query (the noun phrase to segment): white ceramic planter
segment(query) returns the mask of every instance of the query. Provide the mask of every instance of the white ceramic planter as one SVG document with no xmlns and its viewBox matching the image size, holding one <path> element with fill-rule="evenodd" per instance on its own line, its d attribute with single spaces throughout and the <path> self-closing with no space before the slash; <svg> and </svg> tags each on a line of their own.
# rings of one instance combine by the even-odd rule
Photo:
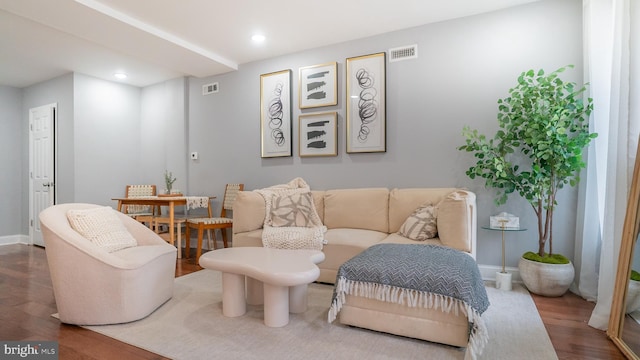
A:
<svg viewBox="0 0 640 360">
<path fill-rule="evenodd" d="M 519 263 L 519 267 L 520 275 L 525 285 L 530 292 L 540 295 L 551 297 L 555 297 L 562 296 L 569 288 L 573 281 L 575 273 L 572 263 L 566 264 L 549 264 L 527 260 L 521 257 Z"/>
</svg>

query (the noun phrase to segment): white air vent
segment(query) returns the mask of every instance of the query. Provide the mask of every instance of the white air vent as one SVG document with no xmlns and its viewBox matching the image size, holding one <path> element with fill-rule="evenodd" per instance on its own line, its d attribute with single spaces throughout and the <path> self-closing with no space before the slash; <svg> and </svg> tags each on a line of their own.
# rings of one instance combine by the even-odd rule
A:
<svg viewBox="0 0 640 360">
<path fill-rule="evenodd" d="M 412 45 L 394 48 L 388 50 L 389 54 L 389 62 L 392 62 L 417 58 L 418 56 L 418 51 L 417 44 Z"/>
<path fill-rule="evenodd" d="M 204 95 L 208 95 L 213 93 L 217 93 L 219 90 L 219 84 L 220 83 L 216 82 L 214 83 L 203 85 L 202 90 L 202 94 Z"/>
</svg>

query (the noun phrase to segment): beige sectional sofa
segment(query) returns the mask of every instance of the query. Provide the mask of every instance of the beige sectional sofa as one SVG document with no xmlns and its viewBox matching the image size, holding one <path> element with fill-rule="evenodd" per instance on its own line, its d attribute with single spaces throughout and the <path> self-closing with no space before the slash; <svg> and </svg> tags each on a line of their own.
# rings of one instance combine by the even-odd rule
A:
<svg viewBox="0 0 640 360">
<path fill-rule="evenodd" d="M 436 244 L 450 247 L 464 251 L 475 257 L 476 243 L 476 215 L 475 194 L 469 191 L 453 188 L 412 188 L 402 189 L 372 188 L 342 189 L 320 191 L 312 191 L 314 203 L 318 214 L 328 230 L 325 237 L 328 243 L 323 247 L 325 261 L 319 264 L 321 272 L 318 282 L 334 283 L 340 265 L 370 246 L 380 243 L 389 243 Z M 262 228 L 265 217 L 265 203 L 262 195 L 254 191 L 242 191 L 238 195 L 234 206 L 233 247 L 262 246 Z M 438 237 L 424 241 L 415 241 L 401 236 L 397 232 L 409 215 L 418 207 L 425 203 L 438 204 L 437 226 L 438 230 Z"/>
<path fill-rule="evenodd" d="M 319 191 L 312 191 L 315 207 L 327 230 L 326 237 L 327 243 L 323 248 L 326 260 L 319 265 L 321 272 L 318 282 L 335 283 L 338 269 L 343 263 L 372 245 L 382 243 L 435 244 L 462 250 L 475 258 L 476 242 L 476 202 L 474 193 L 464 190 L 452 188 L 416 188 L 408 189 L 362 188 Z M 415 307 L 352 295 L 347 295 L 339 315 L 340 323 L 460 347 L 468 347 L 469 337 L 469 319 L 460 312 L 445 312 L 435 309 Z M 261 236 L 265 213 L 265 201 L 258 192 L 244 191 L 239 193 L 234 206 L 233 246 L 262 246 Z M 438 204 L 437 219 L 438 237 L 419 242 L 403 237 L 397 233 L 401 226 L 417 207 L 426 203 Z"/>
</svg>

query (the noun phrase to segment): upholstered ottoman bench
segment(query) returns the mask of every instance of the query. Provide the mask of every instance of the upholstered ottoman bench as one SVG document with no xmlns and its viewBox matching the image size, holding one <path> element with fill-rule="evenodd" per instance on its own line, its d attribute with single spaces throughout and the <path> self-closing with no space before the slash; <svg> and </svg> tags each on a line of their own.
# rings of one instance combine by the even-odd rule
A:
<svg viewBox="0 0 640 360">
<path fill-rule="evenodd" d="M 332 302 L 327 319 L 332 323 L 339 315 L 339 321 L 343 324 L 461 347 L 467 347 L 467 354 L 472 358 L 481 352 L 488 339 L 481 314 L 490 306 L 487 295 L 476 261 L 467 254 L 457 250 L 435 245 L 409 244 L 379 244 L 371 247 L 346 262 L 339 268 Z"/>
</svg>

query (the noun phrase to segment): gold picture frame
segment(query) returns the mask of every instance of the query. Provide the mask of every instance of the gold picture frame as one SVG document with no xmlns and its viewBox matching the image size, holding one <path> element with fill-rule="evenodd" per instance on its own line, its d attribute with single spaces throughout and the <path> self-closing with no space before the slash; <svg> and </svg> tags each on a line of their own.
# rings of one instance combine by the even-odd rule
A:
<svg viewBox="0 0 640 360">
<path fill-rule="evenodd" d="M 337 105 L 338 100 L 337 91 L 337 62 L 331 62 L 327 63 L 299 68 L 299 108 L 301 109 L 331 106 Z"/>
<path fill-rule="evenodd" d="M 263 158 L 292 156 L 292 123 L 291 119 L 292 115 L 291 106 L 291 70 L 284 70 L 260 75 L 260 123 L 261 145 L 261 155 Z"/>
<path fill-rule="evenodd" d="M 346 62 L 346 153 L 355 153 L 386 152 L 386 53 L 382 52 L 363 56 L 347 58 Z"/>
<path fill-rule="evenodd" d="M 299 115 L 299 157 L 307 157 L 337 156 L 337 112 L 326 112 L 322 113 Z"/>
<path fill-rule="evenodd" d="M 637 303 L 628 300 L 632 290 L 637 290 L 637 285 L 631 286 L 630 274 L 633 269 L 633 265 L 637 265 L 638 259 L 634 256 L 640 234 L 640 140 L 636 152 L 636 158 L 631 185 L 629 191 L 625 218 L 623 226 L 615 284 L 607 333 L 609 337 L 625 356 L 629 359 L 640 359 L 640 341 L 637 335 L 640 330 L 640 324 L 629 314 L 637 312 Z M 630 310 L 627 306 L 633 306 Z"/>
</svg>

